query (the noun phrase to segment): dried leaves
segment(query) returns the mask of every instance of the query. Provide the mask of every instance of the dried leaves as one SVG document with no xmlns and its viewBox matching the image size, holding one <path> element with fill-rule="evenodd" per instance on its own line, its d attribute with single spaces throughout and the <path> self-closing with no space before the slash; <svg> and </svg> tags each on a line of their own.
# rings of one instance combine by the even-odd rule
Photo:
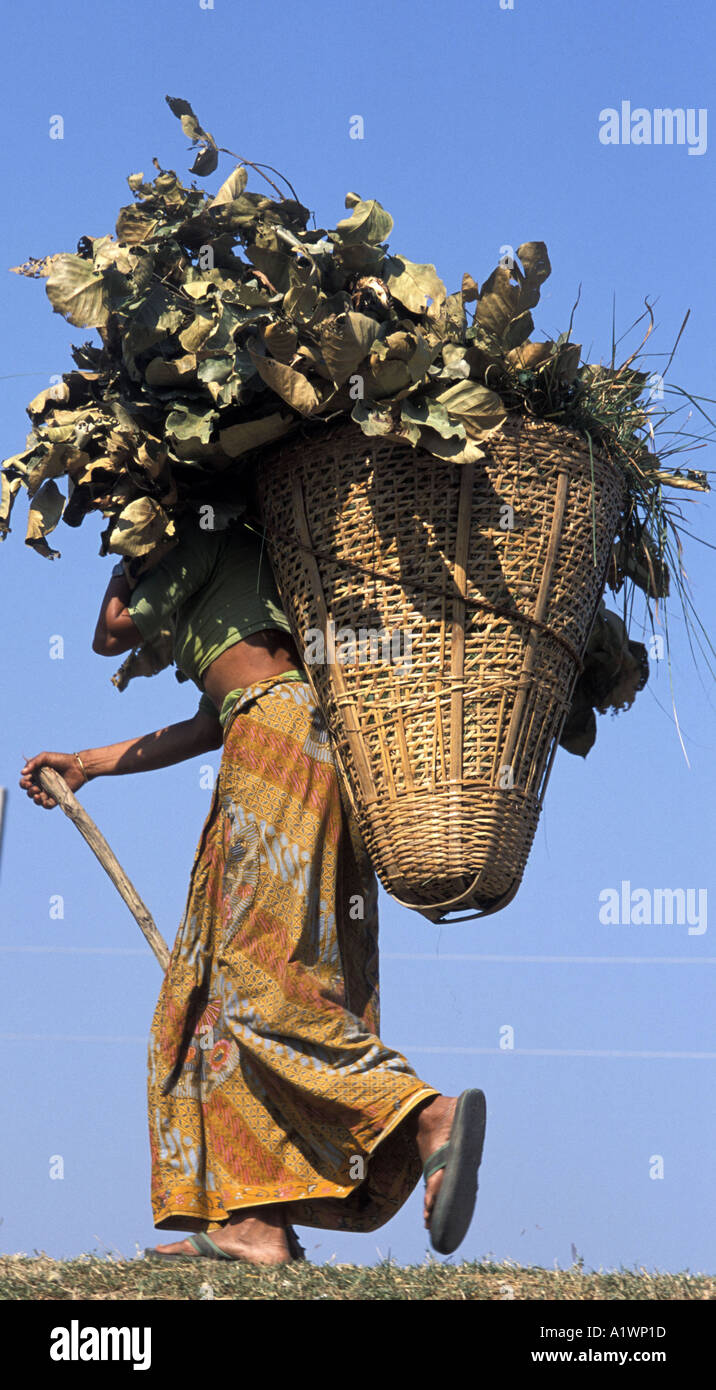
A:
<svg viewBox="0 0 716 1390">
<path fill-rule="evenodd" d="M 64 511 L 57 479 L 69 479 L 65 521 L 76 527 L 88 512 L 100 510 L 108 520 L 102 546 L 138 563 L 170 537 L 173 513 L 187 503 L 210 499 L 214 480 L 234 467 L 240 489 L 243 457 L 320 415 L 351 414 L 367 434 L 388 433 L 457 463 L 481 457 L 480 445 L 507 414 L 501 398 L 469 375 L 462 296 L 449 296 L 434 267 L 388 251 L 393 220 L 377 200 L 346 196 L 347 215 L 330 231 L 308 229 L 309 211 L 293 196 L 283 198 L 270 178 L 270 194 L 249 192 L 247 168 L 239 164 L 211 198 L 195 185 L 188 187 L 156 161 L 153 180 L 135 172 L 127 179 L 134 201 L 118 211 L 115 236 L 82 237 L 76 251 L 28 261 L 17 273 L 44 279 L 52 307 L 75 326 L 97 329 L 102 343 L 73 348 L 76 368 L 29 404 L 32 427 L 25 450 L 4 464 L 0 535 L 8 531 L 15 493 L 25 485 L 32 503 L 27 541 L 46 556 L 55 555 L 45 540 Z M 215 169 L 219 148 L 186 101 L 166 98 L 198 153 L 191 171 L 204 177 Z"/>
<path fill-rule="evenodd" d="M 662 484 L 703 491 L 706 477 L 691 470 L 668 473 L 648 448 L 649 420 L 640 402 L 648 378 L 631 370 L 580 364 L 580 348 L 564 334 L 554 341 L 532 342 L 533 313 L 551 265 L 543 242 L 525 242 L 480 285 L 466 272 L 459 292 L 449 294 L 433 264 L 419 263 L 388 248 L 394 220 L 378 201 L 348 193 L 345 216 L 330 230 L 308 228 L 309 211 L 294 194 L 285 197 L 262 165 L 247 164 L 269 186 L 266 192 L 249 191 L 247 165 L 239 162 L 212 197 L 194 183 L 189 187 L 154 159 L 154 179 L 135 172 L 127 178 L 133 201 L 119 209 L 114 236 L 82 237 L 75 252 L 31 259 L 15 271 L 44 281 L 53 309 L 75 326 L 95 329 L 101 341 L 72 348 L 75 368 L 29 403 L 31 430 L 24 450 L 3 464 L 0 538 L 9 530 L 13 501 L 24 486 L 31 501 L 26 542 L 47 558 L 57 555 L 46 540 L 61 519 L 76 527 L 90 511 L 101 511 L 107 521 L 101 548 L 124 556 L 137 575 L 174 540 L 174 519 L 185 506 L 211 502 L 215 487 L 242 495 L 246 468 L 261 447 L 322 416 L 349 415 L 368 436 L 391 436 L 458 465 L 479 460 L 510 411 L 524 410 L 570 424 L 613 456 L 659 510 Z M 655 596 L 668 592 L 668 571 L 651 527 L 624 526 L 613 564 L 616 588 L 627 578 Z M 204 178 L 216 170 L 220 149 L 184 99 L 166 98 L 196 152 L 191 173 Z M 57 484 L 67 478 L 67 500 Z"/>
<path fill-rule="evenodd" d="M 584 669 L 577 681 L 570 710 L 559 743 L 569 752 L 585 757 L 594 744 L 597 732 L 595 710 L 602 714 L 611 709 L 615 712 L 630 708 L 637 694 L 647 683 L 649 672 L 647 651 L 643 644 L 630 640 L 625 625 L 615 612 L 607 610 L 602 600 L 588 643 L 584 661 Z"/>
</svg>

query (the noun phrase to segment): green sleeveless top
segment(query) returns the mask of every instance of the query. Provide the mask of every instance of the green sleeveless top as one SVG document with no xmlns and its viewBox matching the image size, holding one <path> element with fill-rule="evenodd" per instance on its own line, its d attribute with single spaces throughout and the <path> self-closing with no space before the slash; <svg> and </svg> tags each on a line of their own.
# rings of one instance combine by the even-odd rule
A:
<svg viewBox="0 0 716 1390">
<path fill-rule="evenodd" d="M 152 641 L 165 626 L 171 628 L 174 638 L 174 658 L 177 668 L 203 691 L 202 674 L 223 651 L 257 631 L 274 628 L 289 633 L 290 627 L 281 603 L 265 544 L 260 533 L 243 521 L 220 531 L 203 529 L 194 516 L 177 522 L 178 544 L 135 586 L 127 609 L 144 641 Z M 216 706 L 204 692 L 198 710 L 217 716 Z"/>
</svg>

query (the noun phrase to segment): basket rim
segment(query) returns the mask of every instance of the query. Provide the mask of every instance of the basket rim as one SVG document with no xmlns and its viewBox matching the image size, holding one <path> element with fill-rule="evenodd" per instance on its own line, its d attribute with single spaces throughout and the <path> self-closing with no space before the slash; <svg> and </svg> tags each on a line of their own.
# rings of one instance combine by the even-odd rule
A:
<svg viewBox="0 0 716 1390">
<path fill-rule="evenodd" d="M 319 443 L 334 445 L 343 436 L 363 442 L 366 448 L 384 442 L 398 450 L 403 449 L 414 464 L 429 464 L 437 468 L 462 470 L 466 465 L 441 458 L 406 440 L 377 435 L 366 435 L 359 424 L 348 415 L 337 421 L 318 417 L 302 419 L 289 434 L 258 448 L 254 453 L 254 462 L 259 472 L 268 467 L 288 466 L 287 456 L 298 447 Z M 587 439 L 571 426 L 533 416 L 523 411 L 511 410 L 506 417 L 480 444 L 488 456 L 502 445 L 507 445 L 524 432 L 538 432 L 547 437 L 551 435 L 564 452 L 585 457 L 596 467 L 613 474 L 626 490 L 626 479 L 618 464 L 596 445 L 590 449 Z M 479 468 L 481 460 L 477 460 L 474 466 Z"/>
</svg>

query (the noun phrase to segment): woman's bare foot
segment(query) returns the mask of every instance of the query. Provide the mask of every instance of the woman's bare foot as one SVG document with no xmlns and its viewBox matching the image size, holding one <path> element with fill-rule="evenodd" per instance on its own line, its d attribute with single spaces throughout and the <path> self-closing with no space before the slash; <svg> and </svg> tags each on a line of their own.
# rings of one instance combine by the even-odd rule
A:
<svg viewBox="0 0 716 1390">
<path fill-rule="evenodd" d="M 221 1249 L 234 1256 L 258 1265 L 279 1265 L 289 1263 L 292 1259 L 282 1213 L 279 1208 L 265 1207 L 234 1212 L 223 1227 L 211 1234 L 211 1239 Z M 163 1254 L 188 1255 L 201 1258 L 186 1238 L 176 1242 L 155 1247 Z"/>
<path fill-rule="evenodd" d="M 457 1105 L 457 1097 L 438 1096 L 426 1103 L 420 1110 L 417 1116 L 416 1141 L 422 1164 L 442 1145 L 448 1141 Z M 425 1188 L 424 1203 L 424 1225 L 429 1228 L 431 1215 L 441 1186 L 445 1169 L 439 1170 L 429 1178 Z"/>
</svg>

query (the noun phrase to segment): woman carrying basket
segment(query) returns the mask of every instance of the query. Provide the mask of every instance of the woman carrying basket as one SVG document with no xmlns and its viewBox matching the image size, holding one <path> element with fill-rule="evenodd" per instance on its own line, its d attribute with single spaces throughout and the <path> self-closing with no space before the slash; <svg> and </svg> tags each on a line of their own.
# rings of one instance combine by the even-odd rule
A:
<svg viewBox="0 0 716 1390">
<path fill-rule="evenodd" d="M 203 1256 L 278 1265 L 303 1256 L 291 1224 L 368 1232 L 380 1227 L 400 1209 L 423 1174 L 426 1182 L 424 1216 L 435 1250 L 450 1254 L 465 1236 L 473 1212 L 485 1126 L 484 1095 L 476 1089 L 451 1099 L 421 1081 L 403 1056 L 379 1040 L 377 881 L 351 810 L 344 804 L 325 723 L 304 672 L 259 534 L 242 522 L 222 531 L 207 530 L 190 514 L 177 523 L 179 543 L 132 588 L 122 565 L 116 568 L 102 603 L 92 649 L 113 658 L 172 627 L 175 665 L 203 691 L 195 717 L 138 738 L 73 754 L 40 753 L 23 768 L 21 785 L 40 806 L 56 805 L 35 780 L 41 766 L 57 769 L 73 791 L 91 778 L 161 768 L 223 746 L 220 770 L 191 871 L 187 902 L 152 1023 L 148 1082 L 153 1214 L 156 1228 L 199 1233 L 145 1253 L 165 1259 Z"/>
</svg>

